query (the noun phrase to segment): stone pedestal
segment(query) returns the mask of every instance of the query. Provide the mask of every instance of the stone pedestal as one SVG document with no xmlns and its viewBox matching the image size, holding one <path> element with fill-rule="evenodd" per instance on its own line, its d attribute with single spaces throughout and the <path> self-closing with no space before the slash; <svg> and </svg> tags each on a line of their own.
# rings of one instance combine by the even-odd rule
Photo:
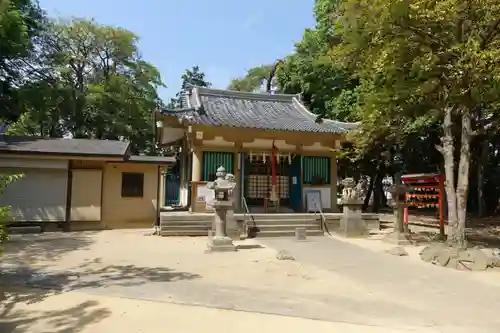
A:
<svg viewBox="0 0 500 333">
<path fill-rule="evenodd" d="M 234 215 L 234 210 L 230 208 L 227 212 L 226 217 L 226 230 L 227 236 L 231 238 L 233 240 L 240 240 L 240 229 Z"/>
<path fill-rule="evenodd" d="M 227 216 L 228 208 L 232 207 L 232 202 L 214 202 L 213 206 L 215 210 L 213 225 L 215 230 L 214 231 L 215 235 L 210 238 L 207 243 L 207 252 L 221 252 L 236 251 L 236 249 L 231 238 L 227 236 L 226 231 L 226 220 Z"/>
<path fill-rule="evenodd" d="M 340 227 L 339 231 L 342 236 L 349 237 L 363 237 L 368 236 L 369 232 L 365 221 L 362 217 L 362 209 L 363 201 L 359 199 L 352 199 L 348 200 L 342 200 L 343 210 L 343 215 L 340 220 Z"/>
<path fill-rule="evenodd" d="M 295 240 L 300 241 L 305 241 L 307 238 L 307 233 L 306 228 L 296 228 L 295 231 Z"/>
<path fill-rule="evenodd" d="M 395 176 L 395 184 L 388 190 L 392 195 L 393 201 L 392 205 L 394 209 L 395 222 L 394 223 L 394 231 L 384 237 L 384 241 L 397 245 L 407 245 L 411 244 L 411 243 L 408 237 L 409 233 L 409 230 L 405 230 L 404 221 L 404 210 L 407 206 L 405 202 L 405 196 L 407 192 L 411 190 L 411 187 L 401 183 L 401 174 L 397 173 Z"/>
<path fill-rule="evenodd" d="M 214 236 L 208 241 L 207 245 L 207 249 L 206 251 L 207 253 L 216 252 L 232 252 L 236 251 L 236 247 L 235 247 L 231 238 L 227 237 L 222 237 Z"/>
</svg>

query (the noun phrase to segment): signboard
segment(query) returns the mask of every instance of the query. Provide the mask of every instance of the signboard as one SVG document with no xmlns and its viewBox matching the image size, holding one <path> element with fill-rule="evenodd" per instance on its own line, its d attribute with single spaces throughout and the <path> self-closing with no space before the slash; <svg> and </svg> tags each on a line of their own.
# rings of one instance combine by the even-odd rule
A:
<svg viewBox="0 0 500 333">
<path fill-rule="evenodd" d="M 321 191 L 319 190 L 308 190 L 306 193 L 306 208 L 307 212 L 319 212 L 319 209 L 322 208 L 321 203 Z"/>
<path fill-rule="evenodd" d="M 202 204 L 206 205 L 205 209 L 209 210 L 212 208 L 210 204 L 215 198 L 215 193 L 213 189 L 211 189 L 207 188 L 207 184 L 197 184 L 197 194 L 196 201 L 198 204 Z"/>
</svg>

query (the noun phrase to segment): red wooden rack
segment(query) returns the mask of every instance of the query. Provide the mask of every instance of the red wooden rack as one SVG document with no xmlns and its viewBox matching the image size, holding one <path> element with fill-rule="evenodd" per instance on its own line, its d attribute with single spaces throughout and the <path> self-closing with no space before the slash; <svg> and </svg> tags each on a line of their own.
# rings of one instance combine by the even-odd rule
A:
<svg viewBox="0 0 500 333">
<path fill-rule="evenodd" d="M 443 174 L 433 173 L 435 174 L 408 174 L 401 177 L 402 182 L 412 187 L 412 191 L 406 194 L 406 202 L 408 206 L 404 211 L 404 221 L 405 225 L 408 225 L 408 207 L 417 208 L 438 208 L 440 235 L 444 238 L 444 226 L 445 222 L 444 213 L 444 180 L 445 178 Z"/>
</svg>

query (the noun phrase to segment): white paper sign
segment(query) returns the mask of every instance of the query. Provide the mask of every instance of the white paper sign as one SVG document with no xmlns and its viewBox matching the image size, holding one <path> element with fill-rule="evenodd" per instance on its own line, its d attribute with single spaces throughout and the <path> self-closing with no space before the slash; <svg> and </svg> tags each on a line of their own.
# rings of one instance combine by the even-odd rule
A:
<svg viewBox="0 0 500 333">
<path fill-rule="evenodd" d="M 213 189 L 209 189 L 206 184 L 198 184 L 197 187 L 197 199 L 195 199 L 199 202 L 202 202 L 209 203 L 215 199 L 215 193 Z"/>
<path fill-rule="evenodd" d="M 318 212 L 321 207 L 321 192 L 318 190 L 311 190 L 306 192 L 306 198 L 307 212 Z"/>
</svg>

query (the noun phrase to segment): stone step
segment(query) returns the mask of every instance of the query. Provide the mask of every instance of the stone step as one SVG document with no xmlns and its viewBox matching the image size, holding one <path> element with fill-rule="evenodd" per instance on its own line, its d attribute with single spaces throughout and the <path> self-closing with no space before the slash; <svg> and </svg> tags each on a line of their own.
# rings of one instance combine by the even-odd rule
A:
<svg viewBox="0 0 500 333">
<path fill-rule="evenodd" d="M 211 224 L 209 225 L 178 225 L 170 226 L 172 225 L 166 226 L 160 226 L 160 231 L 173 231 L 182 230 L 191 231 L 191 230 L 195 231 L 199 230 L 200 231 L 207 231 L 211 228 Z"/>
<path fill-rule="evenodd" d="M 308 219 L 309 220 L 295 219 L 277 219 L 279 220 L 271 219 L 264 219 L 260 220 L 251 221 L 253 220 L 247 220 L 251 225 L 254 221 L 256 225 L 305 225 L 303 224 L 312 225 L 310 224 L 315 225 L 320 223 L 320 220 Z"/>
<path fill-rule="evenodd" d="M 160 230 L 160 236 L 166 236 L 164 237 L 173 236 L 208 236 L 208 230 Z"/>
<path fill-rule="evenodd" d="M 40 226 L 11 226 L 6 228 L 6 232 L 9 234 L 32 234 L 41 233 L 42 231 L 42 227 Z"/>
<path fill-rule="evenodd" d="M 319 224 L 291 224 L 269 225 L 263 225 L 257 224 L 257 227 L 260 232 L 277 231 L 286 231 L 295 232 L 296 227 L 297 228 L 305 228 L 307 232 L 308 231 L 320 231 L 321 229 Z"/>
<path fill-rule="evenodd" d="M 255 238 L 262 238 L 281 237 L 291 237 L 289 238 L 295 237 L 295 230 L 291 231 L 271 231 L 257 232 Z M 323 231 L 319 230 L 306 230 L 307 236 L 322 236 L 324 235 Z"/>
<path fill-rule="evenodd" d="M 178 221 L 189 222 L 194 221 L 192 222 L 203 221 L 211 221 L 213 218 L 213 214 L 161 214 L 160 217 L 160 221 Z"/>
<path fill-rule="evenodd" d="M 212 220 L 208 221 L 160 221 L 160 226 L 201 226 L 199 227 L 209 226 L 212 224 Z"/>
<path fill-rule="evenodd" d="M 255 221 L 266 220 L 310 220 L 319 219 L 320 217 L 319 215 L 309 214 L 292 213 L 289 213 L 285 214 L 251 214 Z"/>
</svg>

